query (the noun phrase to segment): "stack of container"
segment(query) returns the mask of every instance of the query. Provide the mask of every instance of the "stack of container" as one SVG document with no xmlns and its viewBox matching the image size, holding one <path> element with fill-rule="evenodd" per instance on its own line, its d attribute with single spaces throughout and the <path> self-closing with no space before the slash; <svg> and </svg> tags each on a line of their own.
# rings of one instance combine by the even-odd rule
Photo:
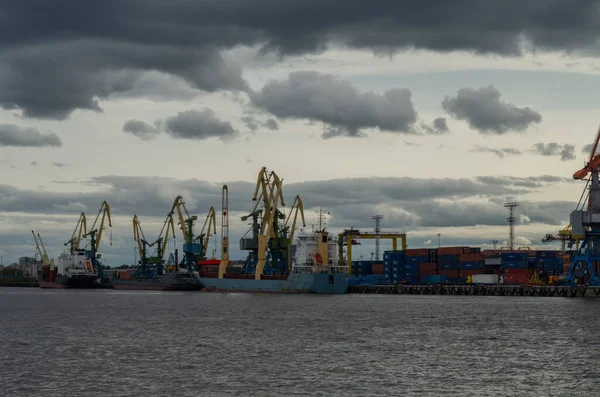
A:
<svg viewBox="0 0 600 397">
<path fill-rule="evenodd" d="M 360 277 L 370 275 L 372 274 L 372 268 L 373 264 L 376 264 L 376 261 L 353 261 L 352 264 L 352 275 Z"/>
<path fill-rule="evenodd" d="M 404 251 L 385 251 L 384 254 L 384 276 L 387 283 L 393 284 L 397 284 L 404 280 L 404 275 L 401 280 L 400 274 L 404 272 L 404 268 L 406 265 L 405 257 L 406 258 Z"/>
<path fill-rule="evenodd" d="M 480 253 L 464 253 L 459 256 L 459 273 L 461 278 L 465 278 L 477 274 L 482 274 L 484 267 L 484 256 Z"/>
<path fill-rule="evenodd" d="M 529 255 L 527 251 L 521 251 L 517 252 L 506 252 L 501 254 L 502 266 L 504 277 L 504 284 L 523 284 L 527 283 L 531 275 L 531 272 L 529 268 Z"/>
<path fill-rule="evenodd" d="M 536 256 L 536 263 L 538 271 L 546 273 L 549 275 L 558 275 L 564 273 L 563 254 L 559 251 L 537 251 Z"/>
<path fill-rule="evenodd" d="M 437 276 L 437 264 L 433 262 L 429 262 L 431 263 L 421 263 L 419 266 L 419 279 L 421 284 L 429 284 L 424 280 L 431 280 L 433 276 Z M 440 281 L 435 281 L 436 284 Z M 444 276 L 444 280 L 445 282 L 445 278 Z"/>
<path fill-rule="evenodd" d="M 437 260 L 438 274 L 446 277 L 449 282 L 455 282 L 459 277 L 459 257 L 464 253 L 468 253 L 468 247 L 442 247 L 437 249 Z"/>
</svg>

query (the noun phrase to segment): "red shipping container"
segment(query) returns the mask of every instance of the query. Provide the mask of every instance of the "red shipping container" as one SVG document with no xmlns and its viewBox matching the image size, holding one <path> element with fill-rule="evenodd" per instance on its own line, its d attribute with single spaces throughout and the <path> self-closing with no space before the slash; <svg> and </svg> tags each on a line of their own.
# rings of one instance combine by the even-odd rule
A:
<svg viewBox="0 0 600 397">
<path fill-rule="evenodd" d="M 459 255 L 463 253 L 465 248 L 469 249 L 467 248 L 469 247 L 439 247 L 437 251 L 438 255 Z"/>
<path fill-rule="evenodd" d="M 429 256 L 429 249 L 407 249 L 406 252 L 406 256 Z"/>
<path fill-rule="evenodd" d="M 375 275 L 379 275 L 384 274 L 384 268 L 383 264 L 373 264 L 372 267 L 372 274 Z"/>
<path fill-rule="evenodd" d="M 524 284 L 528 283 L 529 279 L 528 275 L 526 274 L 513 274 L 509 275 L 505 275 L 504 279 L 504 283 L 507 284 Z"/>
<path fill-rule="evenodd" d="M 461 254 L 459 257 L 459 262 L 481 262 L 484 258 L 482 254 L 466 253 L 465 254 Z"/>
<path fill-rule="evenodd" d="M 435 263 L 422 263 L 418 266 L 421 271 L 426 270 L 431 270 L 435 271 L 437 266 L 437 264 Z"/>
<path fill-rule="evenodd" d="M 459 273 L 461 277 L 466 277 L 470 275 L 479 274 L 483 274 L 483 269 L 461 269 L 460 268 Z"/>
<path fill-rule="evenodd" d="M 458 270 L 439 270 L 438 274 L 444 276 L 448 277 L 446 278 L 454 279 L 459 277 Z"/>
</svg>

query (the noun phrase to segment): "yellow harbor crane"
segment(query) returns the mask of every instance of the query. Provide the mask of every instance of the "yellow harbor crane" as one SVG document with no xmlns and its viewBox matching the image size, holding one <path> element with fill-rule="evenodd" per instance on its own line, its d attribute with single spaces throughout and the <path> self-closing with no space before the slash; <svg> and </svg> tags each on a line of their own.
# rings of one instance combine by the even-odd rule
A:
<svg viewBox="0 0 600 397">
<path fill-rule="evenodd" d="M 36 235 L 32 229 L 32 232 L 36 246 L 36 248 L 40 256 L 40 258 L 42 262 L 42 266 L 50 266 L 50 270 L 54 270 L 54 258 L 50 259 L 48 255 L 47 251 L 41 237 L 38 232 L 36 239 Z M 41 248 L 40 250 L 40 246 L 41 244 Z M 39 240 L 39 245 L 38 243 Z"/>
<path fill-rule="evenodd" d="M 289 241 L 289 244 L 292 244 L 298 216 L 298 213 L 300 213 L 302 222 L 302 227 L 306 227 L 305 221 L 303 204 L 301 199 L 299 195 L 297 195 L 293 203 L 290 211 L 284 225 L 284 229 L 285 233 L 289 233 L 287 237 Z M 289 223 L 291 219 L 293 218 L 291 226 Z"/>
<path fill-rule="evenodd" d="M 214 207 L 210 207 L 209 211 L 206 218 L 205 222 L 198 236 L 194 238 L 194 242 L 199 241 L 202 245 L 201 254 L 200 252 L 201 258 L 205 258 L 207 253 L 211 235 L 211 228 L 212 230 L 212 234 L 216 234 L 216 213 Z"/>
<path fill-rule="evenodd" d="M 66 246 L 70 244 L 70 253 L 72 254 L 79 249 L 81 238 L 87 234 L 87 230 L 86 217 L 82 211 L 79 218 L 73 233 L 69 241 L 63 244 Z"/>
<path fill-rule="evenodd" d="M 111 229 L 110 240 L 110 244 L 112 247 L 112 224 L 110 212 L 110 207 L 106 201 L 103 201 L 90 231 L 82 236 L 85 237 L 90 237 L 90 248 L 87 253 L 87 255 L 90 259 L 100 278 L 103 278 L 103 268 L 98 260 L 102 257 L 98 252 L 104 228 L 105 219 L 108 219 L 108 225 Z M 99 219 L 101 223 L 97 226 Z M 101 213 L 102 217 L 100 218 Z"/>
<path fill-rule="evenodd" d="M 261 198 L 264 206 L 262 220 L 258 236 L 258 245 L 257 262 L 255 272 L 255 279 L 260 280 L 266 263 L 269 240 L 275 237 L 274 227 L 276 222 L 277 209 L 278 205 L 285 206 L 282 191 L 282 181 L 274 171 L 268 172 L 266 167 L 262 167 L 257 179 L 253 200 L 257 202 L 257 207 Z"/>
<path fill-rule="evenodd" d="M 171 213 L 169 213 L 166 218 L 157 240 L 151 243 L 147 241 L 144 234 L 137 215 L 134 215 L 133 220 L 133 225 L 134 239 L 137 243 L 141 266 L 136 272 L 137 275 L 149 276 L 156 274 L 162 274 L 164 269 L 163 270 L 164 257 L 166 250 L 169 237 L 169 232 L 170 230 L 174 240 L 175 238 L 174 221 Z M 155 245 L 157 246 L 156 255 L 153 256 L 148 254 L 147 248 L 153 247 Z M 156 265 L 156 268 L 152 266 L 147 265 Z"/>
</svg>

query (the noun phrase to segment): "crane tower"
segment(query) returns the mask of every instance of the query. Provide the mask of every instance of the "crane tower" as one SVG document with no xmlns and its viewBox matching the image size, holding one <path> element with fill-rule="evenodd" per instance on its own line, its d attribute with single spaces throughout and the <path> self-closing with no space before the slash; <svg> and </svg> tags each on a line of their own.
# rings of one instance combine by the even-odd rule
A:
<svg viewBox="0 0 600 397">
<path fill-rule="evenodd" d="M 508 244 L 509 250 L 514 250 L 514 226 L 516 222 L 516 218 L 514 216 L 514 211 L 518 204 L 517 202 L 508 202 L 504 204 L 504 208 L 508 208 L 509 212 L 509 218 L 508 216 L 507 220 L 509 223 L 509 239 Z"/>
<path fill-rule="evenodd" d="M 383 215 L 375 215 L 371 218 L 375 220 L 376 227 L 375 225 L 376 243 L 375 258 L 376 262 L 380 260 L 380 235 L 381 229 L 380 227 L 381 223 L 381 219 L 383 219 Z"/>
</svg>

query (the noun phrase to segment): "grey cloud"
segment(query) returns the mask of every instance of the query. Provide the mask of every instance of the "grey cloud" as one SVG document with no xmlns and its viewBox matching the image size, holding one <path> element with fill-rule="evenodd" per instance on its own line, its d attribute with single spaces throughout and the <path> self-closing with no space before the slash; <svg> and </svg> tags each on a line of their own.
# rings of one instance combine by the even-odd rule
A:
<svg viewBox="0 0 600 397">
<path fill-rule="evenodd" d="M 71 165 L 65 163 L 59 162 L 56 162 L 52 163 L 54 167 L 61 168 L 70 167 Z"/>
<path fill-rule="evenodd" d="M 217 49 L 205 47 L 187 48 L 176 45 L 126 42 L 122 41 L 105 41 L 89 38 L 74 37 L 70 40 L 54 42 L 49 40 L 23 47 L 16 46 L 5 48 L 0 55 L 0 105 L 6 109 L 21 109 L 26 117 L 65 119 L 77 108 L 102 112 L 98 100 L 121 94 L 125 96 L 148 89 L 145 73 L 151 69 L 178 76 L 195 89 L 211 92 L 223 89 L 247 90 L 247 83 L 241 78 L 241 69 L 236 65 L 226 62 Z M 169 95 L 165 85 L 150 87 L 154 90 L 164 90 L 154 95 Z"/>
<path fill-rule="evenodd" d="M 123 126 L 123 132 L 133 135 L 143 140 L 147 140 L 147 141 L 156 139 L 156 138 L 160 132 L 156 127 L 148 124 L 142 121 L 132 119 L 126 122 Z"/>
<path fill-rule="evenodd" d="M 265 128 L 272 131 L 275 131 L 279 129 L 279 123 L 274 118 L 270 118 L 264 121 L 259 120 L 255 118 L 255 116 L 251 113 L 246 113 L 241 119 L 244 123 L 251 131 L 255 132 L 261 127 Z"/>
<path fill-rule="evenodd" d="M 438 135 L 449 133 L 450 131 L 448 127 L 446 118 L 442 117 L 437 117 L 439 118 L 434 119 L 432 126 L 422 122 L 421 127 L 427 134 Z"/>
<path fill-rule="evenodd" d="M 487 153 L 492 153 L 496 155 L 502 159 L 505 155 L 519 155 L 523 153 L 515 148 L 492 148 L 485 146 L 476 145 L 473 149 L 469 150 L 472 152 Z"/>
<path fill-rule="evenodd" d="M 483 134 L 504 134 L 511 131 L 523 132 L 532 124 L 541 122 L 542 118 L 540 114 L 534 110 L 528 107 L 520 108 L 514 105 L 500 100 L 501 94 L 496 88 L 490 85 L 490 86 L 478 88 L 479 89 L 469 87 L 460 89 L 455 97 L 451 97 L 447 96 L 442 103 L 443 108 L 451 115 L 459 120 L 465 120 L 471 128 L 476 130 Z"/>
<path fill-rule="evenodd" d="M 264 127 L 270 130 L 274 131 L 279 129 L 279 125 L 277 121 L 275 119 L 271 118 L 269 119 L 268 119 L 263 123 Z"/>
<path fill-rule="evenodd" d="M 514 19 L 515 5 L 510 2 L 501 2 L 488 7 L 475 0 L 441 3 L 412 0 L 400 2 L 347 0 L 341 13 L 338 2 L 333 0 L 294 2 L 255 1 L 251 8 L 242 0 L 228 1 L 225 6 L 215 7 L 206 2 L 177 2 L 126 0 L 108 0 L 99 5 L 89 5 L 74 1 L 65 1 L 53 5 L 51 12 L 29 2 L 6 2 L 0 6 L 0 48 L 0 103 L 4 108 L 21 108 L 26 116 L 65 118 L 75 109 L 101 109 L 97 100 L 120 93 L 138 91 L 136 85 L 142 73 L 157 71 L 180 77 L 196 87 L 207 91 L 247 88 L 238 66 L 222 57 L 220 50 L 243 46 L 260 46 L 265 51 L 273 50 L 280 55 L 321 52 L 334 44 L 386 54 L 405 49 L 424 49 L 442 52 L 465 51 L 482 54 L 518 55 L 531 48 L 537 51 L 598 52 L 597 38 L 600 30 L 596 2 L 589 0 L 579 1 L 576 8 L 571 3 L 546 0 L 528 0 L 519 9 L 519 17 Z M 130 74 L 126 77 L 120 76 L 123 70 Z"/>
<path fill-rule="evenodd" d="M 236 137 L 240 133 L 234 129 L 230 122 L 225 122 L 218 119 L 215 112 L 210 109 L 206 108 L 201 111 L 197 110 L 191 110 L 180 112 L 176 115 L 166 119 L 163 125 L 164 131 L 175 139 L 193 139 L 197 140 L 206 139 L 213 137 L 217 137 L 225 141 Z"/>
<path fill-rule="evenodd" d="M 531 150 L 534 154 L 545 156 L 560 156 L 561 161 L 573 160 L 576 158 L 575 153 L 575 149 L 574 145 L 566 144 L 562 145 L 554 142 L 546 144 L 544 143 L 536 143 Z"/>
<path fill-rule="evenodd" d="M 590 158 L 589 157 L 591 151 L 593 147 L 593 144 L 587 144 L 583 146 L 581 151 L 586 155 L 586 160 Z M 599 144 L 595 154 L 597 155 L 600 151 L 600 144 Z"/>
<path fill-rule="evenodd" d="M 268 81 L 260 91 L 250 93 L 251 102 L 257 107 L 267 110 L 279 118 L 302 119 L 323 122 L 325 127 L 324 138 L 339 136 L 363 136 L 363 129 L 376 128 L 382 131 L 401 133 L 412 133 L 412 127 L 418 117 L 412 102 L 410 89 L 392 88 L 381 95 L 370 92 L 362 93 L 350 83 L 340 80 L 333 76 L 312 71 L 291 72 L 286 81 Z"/>
<path fill-rule="evenodd" d="M 540 175 L 542 176 L 530 177 L 516 177 L 512 176 L 508 177 L 484 176 L 475 177 L 474 180 L 481 183 L 488 185 L 505 186 L 510 185 L 521 188 L 534 189 L 540 188 L 546 186 L 551 186 L 560 183 L 578 183 L 571 178 L 548 175 Z"/>
<path fill-rule="evenodd" d="M 54 133 L 41 134 L 38 130 L 31 128 L 22 128 L 12 124 L 0 124 L 0 146 L 36 147 L 62 147 L 62 140 Z"/>
</svg>

